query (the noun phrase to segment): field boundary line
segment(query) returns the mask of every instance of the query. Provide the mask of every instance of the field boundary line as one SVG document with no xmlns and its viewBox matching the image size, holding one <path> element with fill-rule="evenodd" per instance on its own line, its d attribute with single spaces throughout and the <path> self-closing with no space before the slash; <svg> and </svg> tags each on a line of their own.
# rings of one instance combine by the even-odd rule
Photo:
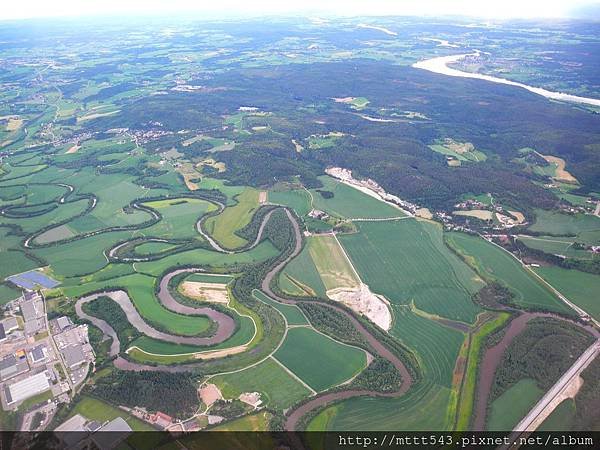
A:
<svg viewBox="0 0 600 450">
<path fill-rule="evenodd" d="M 313 395 L 317 395 L 318 392 L 317 392 L 286 366 L 276 358 L 272 355 L 268 356 L 279 365 L 285 371 L 293 378 L 310 391 Z"/>
<path fill-rule="evenodd" d="M 561 301 L 572 309 L 581 316 L 585 316 L 589 317 L 592 322 L 598 327 L 600 327 L 600 322 L 594 318 L 588 313 L 580 307 L 572 302 L 552 285 L 534 271 L 531 268 L 515 255 L 501 246 L 492 241 L 486 240 L 480 233 L 479 235 L 480 237 L 488 242 L 489 242 L 502 250 L 518 261 L 523 268 L 529 273 L 531 274 L 543 285 L 550 289 Z"/>
</svg>

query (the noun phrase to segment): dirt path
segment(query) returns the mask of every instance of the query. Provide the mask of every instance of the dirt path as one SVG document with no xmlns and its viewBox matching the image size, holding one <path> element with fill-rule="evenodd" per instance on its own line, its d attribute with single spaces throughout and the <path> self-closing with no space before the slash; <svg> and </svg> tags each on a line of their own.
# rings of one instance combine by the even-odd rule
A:
<svg viewBox="0 0 600 450">
<path fill-rule="evenodd" d="M 296 430 L 299 420 L 307 413 L 316 408 L 333 402 L 357 396 L 369 396 L 396 397 L 405 394 L 412 385 L 412 376 L 402 361 L 364 327 L 360 321 L 343 309 L 331 304 L 318 302 L 323 306 L 328 307 L 345 316 L 365 339 L 378 355 L 390 361 L 400 373 L 402 378 L 402 384 L 398 392 L 386 394 L 370 390 L 348 390 L 320 395 L 303 404 L 291 412 L 286 419 L 285 429 L 289 431 Z M 275 300 L 287 304 L 297 304 L 303 302 L 280 297 L 272 291 L 270 285 L 275 276 L 284 268 L 287 263 L 299 254 L 302 249 L 302 236 L 297 222 L 289 210 L 285 209 L 287 215 L 293 227 L 296 240 L 294 249 L 291 254 L 268 272 L 262 282 L 262 291 Z"/>
</svg>

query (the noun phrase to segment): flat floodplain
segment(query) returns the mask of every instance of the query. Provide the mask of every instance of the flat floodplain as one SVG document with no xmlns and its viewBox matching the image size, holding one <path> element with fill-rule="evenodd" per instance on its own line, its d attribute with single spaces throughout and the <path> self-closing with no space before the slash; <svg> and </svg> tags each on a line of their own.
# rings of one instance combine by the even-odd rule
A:
<svg viewBox="0 0 600 450">
<path fill-rule="evenodd" d="M 309 328 L 304 327 L 290 328 L 283 344 L 273 356 L 317 392 L 330 388 L 346 381 L 360 372 L 366 365 L 366 355 L 364 351 L 357 348 L 341 344 Z"/>
<path fill-rule="evenodd" d="M 292 295 L 304 296 L 307 295 L 325 297 L 326 293 L 326 289 L 321 276 L 311 255 L 310 248 L 310 243 L 313 239 L 313 237 L 306 239 L 306 243 L 300 254 L 286 265 L 279 277 L 279 286 L 283 291 Z"/>
<path fill-rule="evenodd" d="M 236 235 L 235 231 L 239 230 L 249 223 L 254 212 L 258 207 L 258 201 L 259 193 L 256 189 L 248 188 L 234 198 L 238 202 L 236 205 L 225 208 L 223 212 L 216 216 L 206 220 L 205 227 L 209 234 L 216 240 L 223 245 L 229 248 L 235 248 L 243 245 L 247 242 L 242 238 Z"/>
<path fill-rule="evenodd" d="M 472 324 L 481 309 L 471 301 L 471 295 L 484 285 L 474 272 L 443 244 L 441 226 L 431 222 L 409 219 L 401 220 L 380 222 L 362 222 L 358 224 L 358 233 L 339 236 L 340 241 L 350 257 L 362 280 L 376 293 L 384 295 L 391 303 L 399 305 L 413 303 L 420 309 L 432 314 Z"/>
<path fill-rule="evenodd" d="M 571 301 L 584 310 L 597 320 L 600 320 L 600 275 L 587 273 L 572 269 L 565 269 L 558 267 L 540 267 L 533 270 L 537 273 Z"/>
<path fill-rule="evenodd" d="M 311 392 L 287 372 L 273 359 L 269 358 L 256 366 L 234 373 L 216 376 L 209 381 L 217 385 L 225 398 L 236 398 L 244 392 L 259 392 L 264 404 L 271 407 L 284 409 L 289 407 L 294 403 L 308 396 Z"/>
<path fill-rule="evenodd" d="M 325 287 L 328 290 L 342 287 L 347 288 L 351 288 L 358 287 L 360 282 L 345 254 L 334 235 L 310 236 L 307 243 L 309 252 Z"/>
<path fill-rule="evenodd" d="M 546 287 L 531 274 L 527 272 L 521 263 L 510 254 L 479 237 L 465 234 L 452 232 L 447 235 L 449 243 L 468 258 L 480 274 L 487 278 L 498 281 L 509 287 L 515 295 L 514 302 L 520 306 L 527 308 L 539 308 L 551 311 L 573 314 L 572 310 L 563 303 Z"/>
<path fill-rule="evenodd" d="M 318 209 L 334 215 L 346 218 L 380 218 L 397 217 L 405 215 L 399 209 L 382 201 L 368 195 L 355 188 L 342 183 L 329 176 L 320 176 L 319 180 L 323 183 L 323 187 L 318 190 L 333 192 L 333 198 L 326 198 L 315 190 L 311 190 L 314 199 L 313 204 L 315 209 Z"/>
</svg>

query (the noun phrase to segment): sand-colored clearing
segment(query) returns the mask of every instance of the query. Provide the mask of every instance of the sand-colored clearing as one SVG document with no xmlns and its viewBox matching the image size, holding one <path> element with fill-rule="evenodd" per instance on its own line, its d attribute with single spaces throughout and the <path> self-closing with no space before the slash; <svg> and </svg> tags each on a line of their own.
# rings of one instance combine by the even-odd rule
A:
<svg viewBox="0 0 600 450">
<path fill-rule="evenodd" d="M 338 288 L 326 291 L 327 296 L 331 299 L 342 303 L 354 311 L 363 315 L 384 330 L 389 330 L 392 324 L 392 315 L 389 306 L 389 302 L 382 296 L 373 293 L 366 284 L 361 283 L 359 288 Z"/>
<path fill-rule="evenodd" d="M 241 396 L 238 397 L 240 401 L 249 405 L 255 408 L 261 405 L 262 404 L 261 395 L 259 392 L 246 392 L 239 395 Z"/>
<path fill-rule="evenodd" d="M 212 359 L 222 358 L 227 356 L 241 353 L 247 350 L 247 345 L 239 345 L 241 346 L 232 347 L 227 349 L 211 351 L 210 352 L 198 353 L 194 355 L 195 359 L 207 360 Z"/>
<path fill-rule="evenodd" d="M 82 116 L 77 118 L 77 122 L 81 122 L 91 120 L 97 118 L 109 116 L 116 114 L 120 112 L 120 110 L 115 110 L 113 111 L 101 113 L 95 113 Z"/>
<path fill-rule="evenodd" d="M 203 403 L 208 407 L 218 400 L 223 399 L 222 393 L 216 385 L 212 384 L 206 384 L 201 387 L 198 391 L 198 393 Z"/>
<path fill-rule="evenodd" d="M 415 211 L 415 216 L 427 219 L 431 219 L 433 218 L 433 214 L 431 212 L 428 208 L 421 208 Z"/>
<path fill-rule="evenodd" d="M 516 211 L 509 210 L 508 212 L 516 219 L 517 223 L 521 224 L 521 223 L 525 222 L 525 217 L 523 213 Z"/>
<path fill-rule="evenodd" d="M 8 122 L 6 126 L 6 131 L 11 132 L 16 131 L 22 127 L 24 120 L 19 118 L 14 118 L 12 117 L 8 119 Z"/>
<path fill-rule="evenodd" d="M 270 127 L 266 126 L 253 126 L 252 129 L 254 131 L 264 131 L 268 129 Z"/>
<path fill-rule="evenodd" d="M 454 215 L 475 217 L 482 220 L 492 220 L 493 216 L 493 212 L 486 210 L 469 210 L 465 211 L 454 211 L 453 213 Z"/>
<path fill-rule="evenodd" d="M 304 148 L 301 144 L 300 144 L 294 139 L 292 139 L 292 143 L 294 144 L 296 152 L 301 153 Z"/>
<path fill-rule="evenodd" d="M 184 281 L 180 286 L 180 292 L 186 296 L 198 300 L 206 302 L 227 304 L 229 302 L 229 298 L 226 284 L 207 283 L 191 281 Z"/>
<path fill-rule="evenodd" d="M 450 138 L 446 138 L 443 145 L 450 150 L 455 152 L 459 154 L 469 153 L 475 150 L 475 148 L 473 144 L 469 142 L 465 142 L 463 143 L 455 141 Z"/>
<path fill-rule="evenodd" d="M 72 154 L 77 152 L 81 147 L 79 144 L 76 144 L 72 146 L 64 153 L 67 154 Z"/>
<path fill-rule="evenodd" d="M 558 157 L 546 155 L 542 155 L 545 160 L 552 164 L 556 165 L 555 175 L 552 177 L 555 179 L 567 183 L 578 183 L 577 179 L 565 169 L 566 163 L 564 159 Z"/>
<path fill-rule="evenodd" d="M 259 194 L 259 204 L 263 204 L 267 202 L 267 191 L 260 191 Z"/>
<path fill-rule="evenodd" d="M 351 97 L 335 98 L 335 97 L 330 99 L 334 100 L 337 103 L 349 103 L 353 102 L 356 98 L 357 97 Z"/>
<path fill-rule="evenodd" d="M 200 188 L 194 180 L 197 180 L 201 178 L 201 175 L 194 169 L 193 165 L 189 164 L 183 164 L 176 170 L 181 174 L 187 187 L 190 191 L 194 191 Z"/>
</svg>

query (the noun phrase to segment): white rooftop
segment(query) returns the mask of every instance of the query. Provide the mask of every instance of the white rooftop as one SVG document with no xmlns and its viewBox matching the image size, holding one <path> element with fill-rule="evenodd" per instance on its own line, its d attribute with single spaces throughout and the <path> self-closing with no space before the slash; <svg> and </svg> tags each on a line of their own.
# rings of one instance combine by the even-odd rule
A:
<svg viewBox="0 0 600 450">
<path fill-rule="evenodd" d="M 46 373 L 43 372 L 24 379 L 9 386 L 10 395 L 12 400 L 10 403 L 14 403 L 31 397 L 49 389 L 50 385 Z"/>
</svg>

